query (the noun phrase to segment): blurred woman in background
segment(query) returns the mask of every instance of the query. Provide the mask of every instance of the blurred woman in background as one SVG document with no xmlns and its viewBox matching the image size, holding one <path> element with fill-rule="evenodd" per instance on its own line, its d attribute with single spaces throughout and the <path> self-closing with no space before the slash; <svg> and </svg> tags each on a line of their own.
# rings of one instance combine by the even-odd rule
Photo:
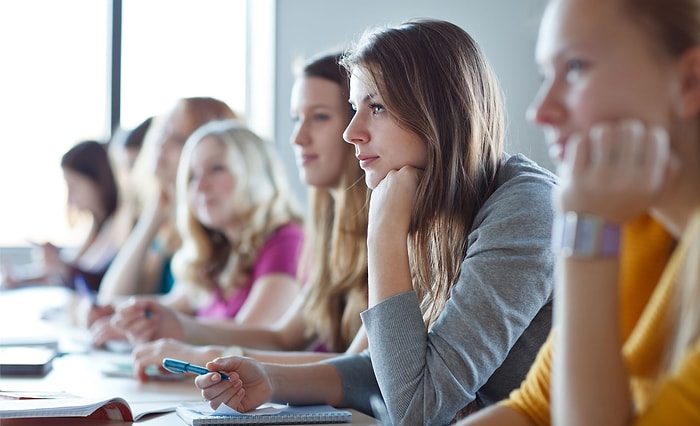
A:
<svg viewBox="0 0 700 426">
<path fill-rule="evenodd" d="M 60 248 L 48 242 L 39 245 L 39 261 L 22 271 L 8 271 L 5 277 L 4 286 L 10 288 L 28 285 L 58 285 L 76 289 L 82 293 L 93 293 L 99 290 L 104 275 L 126 237 L 123 228 L 116 226 L 115 220 L 119 206 L 119 192 L 117 184 L 105 145 L 97 141 L 89 140 L 78 143 L 62 156 L 61 165 L 67 188 L 67 203 L 69 211 L 69 218 L 74 226 L 78 213 L 88 212 L 92 221 L 90 230 L 80 246 L 74 251 Z"/>
<path fill-rule="evenodd" d="M 287 313 L 278 323 L 264 327 L 253 327 L 236 323 L 227 325 L 214 345 L 199 346 L 167 338 L 140 345 L 133 352 L 137 374 L 144 380 L 148 365 L 160 365 L 165 354 L 194 363 L 202 364 L 218 356 L 237 353 L 265 361 L 289 363 L 318 360 L 342 353 L 358 353 L 367 347 L 367 338 L 361 326 L 360 313 L 367 308 L 367 247 L 366 240 L 369 190 L 362 180 L 364 175 L 355 157 L 354 148 L 342 139 L 342 133 L 352 118 L 353 112 L 347 101 L 349 94 L 349 76 L 339 63 L 342 53 L 320 54 L 305 61 L 297 69 L 290 102 L 290 111 L 294 127 L 290 140 L 293 145 L 301 178 L 309 187 L 309 215 L 306 221 L 304 254 L 300 268 L 300 280 L 305 283 L 304 289 Z"/>
<path fill-rule="evenodd" d="M 219 341 L 213 331 L 216 326 L 224 326 L 230 323 L 257 326 L 268 326 L 281 318 L 300 289 L 296 279 L 303 238 L 300 215 L 287 184 L 284 168 L 273 147 L 235 120 L 209 122 L 196 131 L 185 144 L 178 170 L 177 187 L 177 224 L 183 243 L 172 260 L 177 283 L 172 292 L 159 302 L 153 298 L 136 298 L 134 302 L 118 311 L 115 321 L 135 343 L 162 337 L 171 337 L 192 343 L 209 344 Z"/>
<path fill-rule="evenodd" d="M 209 97 L 180 98 L 173 107 L 162 119 L 154 121 L 150 126 L 155 135 L 146 139 L 133 170 L 133 178 L 139 182 L 139 203 L 143 208 L 133 229 L 106 274 L 98 296 L 99 305 L 90 309 L 86 316 L 87 325 L 92 328 L 94 344 L 101 345 L 110 340 L 124 340 L 124 336 L 108 323 L 114 311 L 113 304 L 125 297 L 142 294 L 166 294 L 171 290 L 174 281 L 171 269 L 172 256 L 180 246 L 181 240 L 175 225 L 175 183 L 178 164 L 183 145 L 187 139 L 198 127 L 212 120 L 229 119 L 238 119 L 238 115 L 223 101 Z"/>
</svg>

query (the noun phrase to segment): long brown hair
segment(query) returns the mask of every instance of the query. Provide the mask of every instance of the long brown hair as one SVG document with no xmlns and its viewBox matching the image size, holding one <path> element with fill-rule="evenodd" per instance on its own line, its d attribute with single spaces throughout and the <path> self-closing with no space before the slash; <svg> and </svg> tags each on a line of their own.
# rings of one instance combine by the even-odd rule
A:
<svg viewBox="0 0 700 426">
<path fill-rule="evenodd" d="M 89 179 L 97 187 L 104 216 L 100 217 L 95 216 L 92 234 L 96 235 L 108 219 L 112 217 L 117 210 L 119 201 L 119 192 L 117 182 L 105 144 L 94 140 L 86 140 L 78 143 L 72 147 L 62 156 L 61 167 L 77 173 Z"/>
<path fill-rule="evenodd" d="M 339 184 L 332 195 L 328 188 L 310 187 L 310 211 L 306 226 L 306 235 L 302 273 L 307 283 L 308 293 L 304 306 L 309 334 L 317 334 L 329 351 L 344 352 L 361 326 L 360 312 L 367 308 L 367 249 L 366 245 L 368 208 L 368 189 L 362 180 L 364 174 L 354 155 L 354 148 L 343 141 L 342 135 L 338 133 L 338 149 L 343 150 L 343 163 Z M 346 103 L 349 96 L 349 77 L 339 62 L 341 52 L 319 55 L 308 60 L 297 73 L 297 78 L 319 77 L 338 84 L 341 89 L 341 101 Z M 347 112 L 347 123 L 351 120 L 353 112 L 348 103 Z"/>
<path fill-rule="evenodd" d="M 502 154 L 505 122 L 501 91 L 495 76 L 477 44 L 464 30 L 449 22 L 437 20 L 412 20 L 396 27 L 383 28 L 364 34 L 355 48 L 346 54 L 342 62 L 349 71 L 359 67 L 372 80 L 367 83 L 373 87 L 385 102 L 387 110 L 398 125 L 419 135 L 427 146 L 427 165 L 418 186 L 409 234 L 409 253 L 415 289 L 420 299 L 426 323 L 430 324 L 437 319 L 460 272 L 461 264 L 466 252 L 468 234 L 475 216 L 492 191 L 495 177 Z"/>
</svg>

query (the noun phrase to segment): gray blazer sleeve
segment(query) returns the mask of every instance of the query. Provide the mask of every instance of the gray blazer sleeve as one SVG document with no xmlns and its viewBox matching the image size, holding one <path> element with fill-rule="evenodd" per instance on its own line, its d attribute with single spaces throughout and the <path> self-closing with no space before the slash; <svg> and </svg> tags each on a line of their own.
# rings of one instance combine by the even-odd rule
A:
<svg viewBox="0 0 700 426">
<path fill-rule="evenodd" d="M 459 411 L 478 397 L 481 403 L 495 402 L 517 386 L 524 377 L 551 325 L 551 302 L 553 283 L 554 257 L 550 249 L 550 235 L 553 215 L 550 198 L 554 177 L 520 156 L 513 156 L 503 167 L 499 177 L 500 185 L 478 213 L 469 236 L 468 249 L 462 264 L 460 276 L 442 313 L 430 330 L 426 330 L 415 292 L 408 292 L 387 299 L 361 314 L 368 334 L 371 366 L 365 359 L 361 375 L 344 363 L 336 364 L 343 379 L 345 401 L 358 408 L 369 394 L 357 395 L 357 389 L 371 389 L 371 379 L 365 370 L 372 367 L 393 424 L 448 424 Z"/>
</svg>

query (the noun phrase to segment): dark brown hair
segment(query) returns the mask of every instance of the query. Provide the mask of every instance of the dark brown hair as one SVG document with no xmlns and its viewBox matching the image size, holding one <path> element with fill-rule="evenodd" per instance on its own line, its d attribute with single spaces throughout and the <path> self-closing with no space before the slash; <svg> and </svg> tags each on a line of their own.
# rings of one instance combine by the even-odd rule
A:
<svg viewBox="0 0 700 426">
<path fill-rule="evenodd" d="M 114 214 L 118 206 L 118 188 L 117 183 L 107 151 L 105 144 L 93 140 L 81 141 L 75 145 L 64 154 L 61 160 L 61 168 L 68 169 L 84 176 L 94 183 L 97 187 L 102 207 L 105 213 L 103 218 L 94 218 L 99 222 L 95 223 L 94 229 L 100 229 L 104 222 Z"/>
<path fill-rule="evenodd" d="M 502 154 L 505 122 L 501 91 L 495 76 L 479 46 L 463 29 L 447 21 L 425 19 L 410 21 L 395 27 L 381 28 L 364 34 L 355 48 L 346 54 L 342 62 L 350 72 L 359 67 L 370 81 L 364 82 L 377 92 L 384 101 L 388 112 L 398 125 L 420 136 L 427 148 L 427 164 L 418 185 L 409 235 L 409 252 L 415 288 L 421 301 L 426 323 L 432 323 L 440 313 L 458 276 L 467 245 L 467 237 L 476 214 L 490 194 Z"/>
</svg>

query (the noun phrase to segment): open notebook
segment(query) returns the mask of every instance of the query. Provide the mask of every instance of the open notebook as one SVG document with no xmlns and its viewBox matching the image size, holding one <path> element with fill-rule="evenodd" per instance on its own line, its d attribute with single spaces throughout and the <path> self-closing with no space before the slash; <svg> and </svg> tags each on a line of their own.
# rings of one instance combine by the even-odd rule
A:
<svg viewBox="0 0 700 426">
<path fill-rule="evenodd" d="M 176 407 L 173 403 L 153 402 L 141 402 L 129 404 L 122 398 L 99 399 L 74 397 L 64 397 L 64 395 L 49 395 L 38 392 L 3 392 L 0 396 L 0 419 L 68 417 L 79 417 L 97 419 L 131 421 L 136 421 L 149 414 L 172 412 Z"/>
<path fill-rule="evenodd" d="M 324 423 L 351 423 L 353 414 L 347 411 L 340 410 L 328 405 L 292 406 L 268 403 L 261 406 L 255 410 L 243 413 L 234 410 L 223 404 L 215 411 L 211 409 L 207 402 L 185 404 L 178 406 L 176 410 L 181 419 L 191 426 L 208 425 L 232 425 L 245 424 L 249 425 L 260 424 L 301 424 Z"/>
</svg>

